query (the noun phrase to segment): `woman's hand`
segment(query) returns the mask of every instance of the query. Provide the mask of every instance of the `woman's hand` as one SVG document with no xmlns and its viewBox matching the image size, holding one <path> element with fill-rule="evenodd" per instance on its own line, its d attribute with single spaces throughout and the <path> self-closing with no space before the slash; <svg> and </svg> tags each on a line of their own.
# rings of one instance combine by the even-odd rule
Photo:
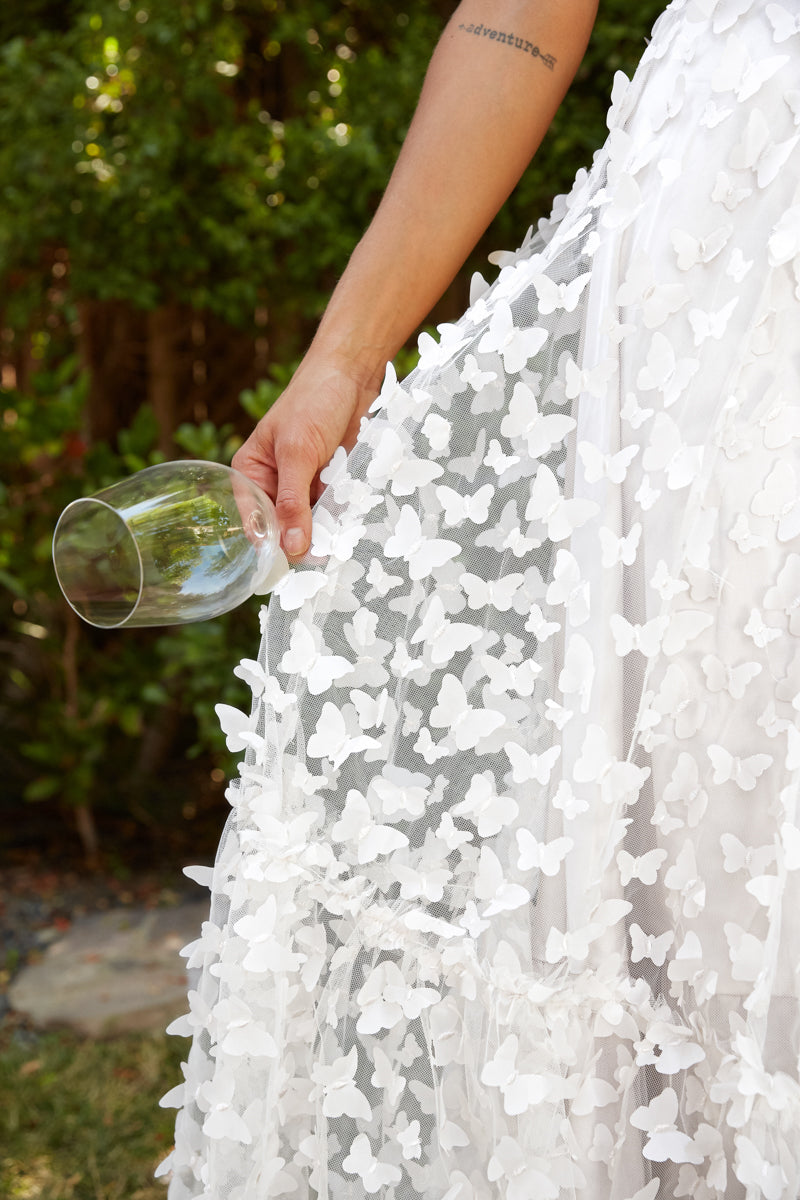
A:
<svg viewBox="0 0 800 1200">
<path fill-rule="evenodd" d="M 234 456 L 232 465 L 257 483 L 275 503 L 281 534 L 282 545 L 288 557 L 296 559 L 307 552 L 311 538 L 311 507 L 323 490 L 318 476 L 341 444 L 349 451 L 355 442 L 361 419 L 378 392 L 378 387 L 366 385 L 345 370 L 325 361 L 317 363 L 307 356 L 284 391 Z"/>
<path fill-rule="evenodd" d="M 311 347 L 291 383 L 234 458 L 233 465 L 262 486 L 276 504 L 284 550 L 293 559 L 309 549 L 311 529 L 310 503 L 320 494 L 319 474 L 340 444 L 352 448 L 362 416 L 379 389 L 385 367 L 431 309 L 521 175 L 541 139 L 584 53 L 598 0 L 498 0 L 489 7 L 484 0 L 461 0 L 434 53 L 417 110 L 382 202 L 334 291 Z M 483 26 L 489 9 L 496 29 Z"/>
</svg>

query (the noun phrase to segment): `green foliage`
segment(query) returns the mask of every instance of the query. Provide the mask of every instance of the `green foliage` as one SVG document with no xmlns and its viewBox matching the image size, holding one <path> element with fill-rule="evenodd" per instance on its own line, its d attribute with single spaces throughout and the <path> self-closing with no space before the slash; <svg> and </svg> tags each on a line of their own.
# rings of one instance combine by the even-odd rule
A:
<svg viewBox="0 0 800 1200">
<path fill-rule="evenodd" d="M 0 365 L 16 369 L 20 388 L 0 388 L 0 499 L 6 512 L 0 531 L 0 624 L 4 666 L 0 681 L 1 761 L 8 805 L 22 798 L 43 806 L 133 811 L 141 821 L 172 820 L 197 776 L 178 795 L 163 766 L 189 757 L 218 773 L 232 769 L 212 712 L 215 699 L 245 706 L 248 692 L 230 673 L 238 657 L 255 649 L 258 605 L 213 622 L 161 631 L 102 633 L 81 625 L 59 597 L 50 562 L 50 539 L 63 506 L 171 453 L 229 462 L 245 430 L 281 393 L 355 241 L 371 217 L 405 134 L 436 37 L 454 6 L 444 0 L 420 0 L 408 14 L 386 0 L 147 0 L 34 0 L 0 12 Z M 514 246 L 602 142 L 613 71 L 632 71 L 661 1 L 605 0 L 585 62 L 536 159 L 465 269 L 481 268 L 489 248 Z M 192 380 L 193 322 L 217 334 L 203 361 L 218 390 L 178 407 L 159 393 L 160 371 L 173 374 L 177 394 Z M 154 365 L 149 314 L 171 313 L 177 334 L 167 362 Z M 237 330 L 236 347 L 267 345 L 244 371 L 224 351 Z M 220 391 L 237 369 L 231 395 L 243 388 L 239 415 Z M 415 351 L 407 348 L 397 359 L 401 375 L 412 365 Z"/>
<path fill-rule="evenodd" d="M 171 1079 L 179 1075 L 178 1064 L 182 1047 L 177 1039 L 139 1034 L 97 1042 L 63 1034 L 46 1034 L 32 1044 L 5 1036 L 0 1046 L 0 1194 L 8 1200 L 157 1200 L 164 1197 L 164 1185 L 152 1177 L 156 1165 L 168 1152 L 172 1142 L 174 1114 L 157 1107 L 157 1100 Z"/>
<path fill-rule="evenodd" d="M 181 800 L 155 778 L 146 762 L 151 730 L 159 731 L 171 710 L 181 714 L 176 731 L 180 748 L 167 743 L 165 753 L 205 758 L 209 767 L 229 774 L 234 766 L 215 721 L 213 699 L 243 706 L 248 702 L 247 688 L 232 676 L 232 666 L 258 639 L 257 600 L 250 602 L 250 621 L 242 611 L 201 625 L 177 627 L 164 631 L 102 632 L 81 624 L 62 599 L 53 574 L 50 553 L 52 533 L 59 511 L 77 496 L 90 493 L 161 458 L 154 445 L 157 430 L 147 409 L 142 407 L 131 427 L 120 432 L 118 450 L 104 444 L 86 445 L 80 434 L 85 381 L 73 362 L 35 375 L 31 394 L 3 393 L 4 431 L 0 443 L 0 470 L 8 503 L 0 537 L 0 578 L 6 628 L 12 639 L 6 648 L 7 671 L 0 687 L 0 716 L 6 735 L 0 761 L 6 780 L 5 799 L 14 804 L 17 790 L 30 802 L 55 802 L 62 810 L 91 804 L 111 812 L 124 812 L 132 803 L 145 821 L 171 800 L 178 818 Z M 204 422 L 198 426 L 183 426 L 177 433 L 193 454 L 226 461 L 238 444 L 229 431 Z"/>
</svg>

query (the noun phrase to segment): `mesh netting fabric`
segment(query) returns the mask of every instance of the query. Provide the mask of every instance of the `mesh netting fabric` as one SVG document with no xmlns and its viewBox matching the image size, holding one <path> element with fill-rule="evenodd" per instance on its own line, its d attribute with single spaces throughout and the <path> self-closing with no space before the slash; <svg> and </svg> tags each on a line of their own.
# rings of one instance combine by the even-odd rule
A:
<svg viewBox="0 0 800 1200">
<path fill-rule="evenodd" d="M 419 368 L 401 384 L 391 374 L 351 456 L 335 455 L 315 517 L 311 555 L 280 584 L 264 618 L 261 654 L 238 669 L 254 692 L 250 716 L 220 709 L 230 746 L 245 753 L 214 872 L 210 921 L 187 953 L 194 982 L 190 1013 L 172 1028 L 194 1036 L 183 1082 L 166 1098 L 179 1112 L 169 1200 L 263 1200 L 268 1197 L 410 1200 L 646 1200 L 678 1196 L 781 1199 L 800 1196 L 798 1045 L 800 594 L 800 374 L 799 7 L 688 0 L 663 13 L 633 81 L 616 81 L 606 147 L 517 254 L 501 255 L 495 284 L 479 282 L 464 318 L 423 342 Z"/>
</svg>

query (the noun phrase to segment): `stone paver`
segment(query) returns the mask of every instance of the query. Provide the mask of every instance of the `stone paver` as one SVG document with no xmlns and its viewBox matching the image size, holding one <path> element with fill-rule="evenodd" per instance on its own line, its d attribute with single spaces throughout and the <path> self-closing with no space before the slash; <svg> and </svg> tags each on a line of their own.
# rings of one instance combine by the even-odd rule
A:
<svg viewBox="0 0 800 1200">
<path fill-rule="evenodd" d="M 65 935 L 49 945 L 40 962 L 27 965 L 13 981 L 9 990 L 10 1005 L 40 1028 L 67 1027 L 93 1037 L 133 1031 L 162 1029 L 175 1017 L 187 1010 L 185 961 L 177 951 L 199 935 L 202 922 L 208 918 L 208 899 L 165 909 L 124 908 L 79 919 Z"/>
</svg>

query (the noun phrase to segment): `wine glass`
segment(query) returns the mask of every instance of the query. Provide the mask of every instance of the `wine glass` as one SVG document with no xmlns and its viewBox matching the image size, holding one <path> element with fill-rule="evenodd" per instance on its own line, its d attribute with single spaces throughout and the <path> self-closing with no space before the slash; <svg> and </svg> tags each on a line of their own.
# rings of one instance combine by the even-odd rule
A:
<svg viewBox="0 0 800 1200">
<path fill-rule="evenodd" d="M 194 459 L 154 465 L 87 498 L 75 500 L 62 511 L 53 536 L 53 559 L 58 582 L 71 608 L 89 624 L 102 628 L 169 625 L 199 621 L 227 612 L 254 594 L 264 594 L 289 568 L 279 545 L 279 527 L 271 501 L 249 477 L 221 464 Z"/>
</svg>

